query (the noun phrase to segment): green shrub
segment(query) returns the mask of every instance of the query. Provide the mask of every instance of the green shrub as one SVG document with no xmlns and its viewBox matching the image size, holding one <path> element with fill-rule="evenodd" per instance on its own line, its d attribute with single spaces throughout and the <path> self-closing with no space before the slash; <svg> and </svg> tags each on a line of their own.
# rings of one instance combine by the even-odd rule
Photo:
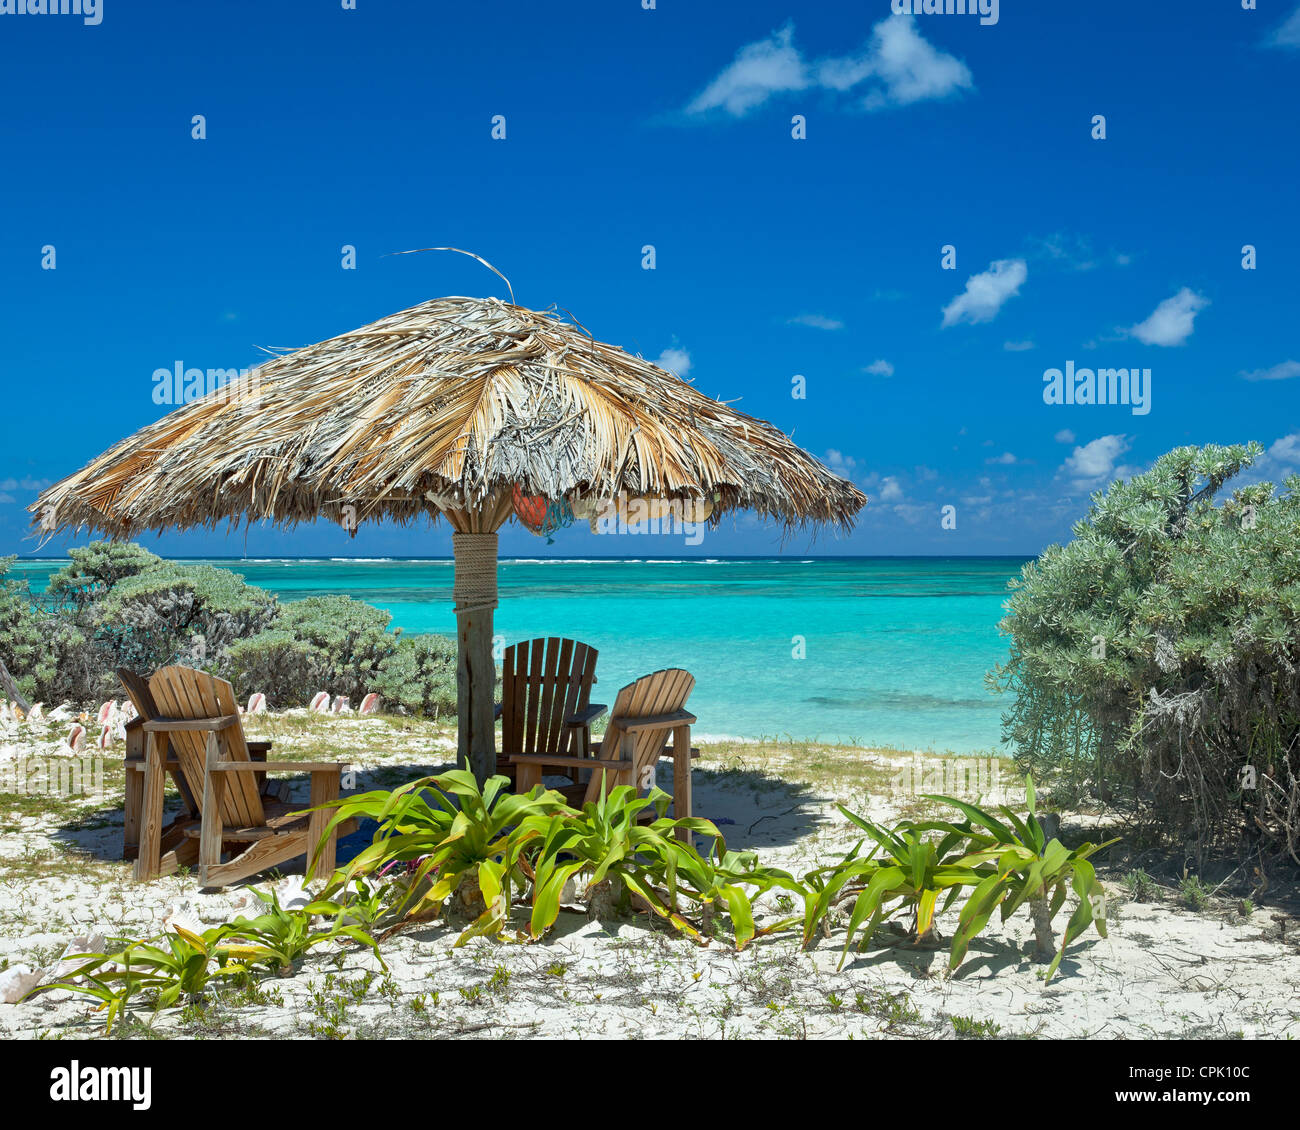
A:
<svg viewBox="0 0 1300 1130">
<path fill-rule="evenodd" d="M 53 603 L 81 609 L 106 595 L 119 581 L 167 565 L 162 558 L 134 543 L 128 542 L 96 541 L 85 547 L 72 548 L 68 552 L 70 563 L 53 574 L 48 582 L 47 597 Z"/>
<path fill-rule="evenodd" d="M 538 940 L 556 923 L 565 886 L 571 881 L 583 889 L 593 913 L 630 911 L 633 897 L 680 932 L 700 942 L 711 932 L 717 906 L 728 909 L 738 950 L 756 936 L 787 927 L 788 920 L 758 930 L 753 921 L 752 894 L 780 887 L 801 893 L 803 889 L 787 872 L 760 866 L 754 853 L 728 851 L 716 826 L 700 818 L 667 819 L 670 796 L 658 789 L 641 798 L 631 786 L 619 786 L 579 811 L 566 805 L 560 793 L 537 786 L 527 796 L 504 792 L 509 778 L 492 776 L 481 789 L 468 771 L 456 770 L 402 786 L 343 798 L 332 804 L 331 828 L 352 817 L 369 817 L 379 824 L 371 844 L 333 875 L 324 894 L 340 917 L 372 922 L 380 917 L 411 921 L 450 911 L 473 919 L 457 941 L 505 932 L 512 901 L 531 890 L 527 936 Z M 354 914 L 353 908 L 375 882 L 405 866 L 387 881 L 383 910 L 369 904 Z M 706 857 L 676 836 L 680 829 L 712 838 L 714 850 Z M 652 808 L 657 818 L 645 823 L 638 817 Z"/>
<path fill-rule="evenodd" d="M 227 672 L 241 695 L 262 691 L 275 709 L 304 705 L 320 690 L 348 696 L 355 706 L 368 692 L 375 690 L 380 663 L 395 650 L 400 637 L 386 630 L 391 617 L 385 612 L 344 596 L 320 596 L 279 605 L 270 628 L 230 646 Z"/>
<path fill-rule="evenodd" d="M 1117 841 L 1068 849 L 1057 839 L 1049 839 L 1037 816 L 1033 781 L 1027 778 L 1027 815 L 1023 820 L 1004 805 L 998 807 L 1005 823 L 985 810 L 951 797 L 929 794 L 927 798 L 956 807 L 966 819 L 960 822 L 903 820 L 891 830 L 879 827 L 839 805 L 840 812 L 865 832 L 875 845 L 863 856 L 860 843 L 839 863 L 810 872 L 805 878 L 804 945 L 809 945 L 818 929 L 829 935 L 832 910 L 840 903 L 854 897 L 841 964 L 860 930 L 859 949 L 865 948 L 878 928 L 898 912 L 910 912 L 913 943 L 931 939 L 936 916 L 949 908 L 966 888 L 970 889 L 950 944 L 950 970 L 959 967 L 973 939 L 981 933 L 996 909 L 1004 922 L 1023 904 L 1033 919 L 1037 956 L 1051 962 L 1045 977 L 1053 977 L 1068 946 L 1091 925 L 1105 938 L 1107 930 L 1104 891 L 1088 858 Z M 1053 943 L 1052 922 L 1072 891 L 1078 899 L 1058 950 Z M 925 833 L 940 833 L 937 841 Z"/>
<path fill-rule="evenodd" d="M 275 616 L 276 599 L 266 591 L 247 584 L 241 575 L 214 566 L 167 563 L 120 579 L 91 608 L 96 637 L 107 642 L 113 654 L 113 666 L 125 665 L 144 672 L 177 662 L 220 673 L 224 672 L 229 646 L 270 626 Z"/>
<path fill-rule="evenodd" d="M 56 988 L 95 998 L 106 1014 L 105 1034 L 111 1033 L 115 1020 L 123 1015 L 137 996 L 146 996 L 156 1012 L 200 999 L 216 982 L 233 981 L 249 986 L 258 973 L 286 974 L 308 952 L 322 945 L 352 942 L 369 947 L 386 969 L 374 938 L 357 925 L 336 921 L 332 926 L 316 928 L 314 916 L 337 910 L 331 903 L 315 902 L 300 910 L 283 910 L 273 890 L 268 895 L 256 889 L 252 892 L 268 906 L 267 912 L 250 920 L 240 915 L 232 921 L 197 933 L 175 923 L 160 937 L 148 940 L 112 939 L 120 948 L 113 951 L 72 955 L 67 960 L 81 962 L 62 978 L 38 985 L 24 1000 Z"/>
<path fill-rule="evenodd" d="M 432 635 L 400 636 L 393 651 L 379 663 L 374 688 L 389 705 L 396 705 L 413 714 L 434 718 L 455 713 L 457 708 L 456 670 L 457 658 L 455 641 L 447 637 Z"/>
<path fill-rule="evenodd" d="M 281 604 L 272 629 L 286 633 L 308 647 L 310 687 L 305 693 L 307 697 L 323 688 L 334 694 L 348 695 L 355 707 L 363 696 L 374 689 L 380 664 L 397 646 L 399 637 L 387 631 L 391 614 L 345 596 L 319 596 Z"/>
<path fill-rule="evenodd" d="M 1179 885 L 1178 900 L 1184 907 L 1198 912 L 1205 909 L 1208 904 L 1212 892 L 1197 875 L 1190 874 L 1183 877 Z"/>
<path fill-rule="evenodd" d="M 15 557 L 0 558 L 0 656 L 13 677 L 20 692 L 31 700 L 53 705 L 68 700 L 85 702 L 102 695 L 107 685 L 108 661 L 106 653 L 96 646 L 67 614 L 49 610 L 34 602 L 27 582 L 5 579 Z"/>
<path fill-rule="evenodd" d="M 401 709 L 435 718 L 456 711 L 455 642 L 440 636 L 405 637 L 389 630 L 390 614 L 344 596 L 318 596 L 279 605 L 275 597 L 224 568 L 168 562 L 132 543 L 98 542 L 69 551 L 70 563 L 53 574 L 44 599 L 35 599 L 26 583 L 3 580 L 14 558 L 0 559 L 0 655 L 24 696 L 49 703 L 71 700 L 84 706 L 121 693 L 114 670 L 124 665 L 144 674 L 173 663 L 201 668 L 232 680 L 240 697 L 260 690 L 277 709 L 304 705 L 320 690 L 349 697 L 355 704 L 373 690 Z"/>
<path fill-rule="evenodd" d="M 269 708 L 280 709 L 303 705 L 321 688 L 314 674 L 313 649 L 309 643 L 295 638 L 290 632 L 273 628 L 232 644 L 227 655 L 228 675 L 241 698 L 258 691 L 266 694 Z"/>
<path fill-rule="evenodd" d="M 1037 775 L 1129 804 L 1167 835 L 1240 845 L 1265 837 L 1300 859 L 1300 612 L 1300 478 L 1292 475 L 1279 492 L 1267 481 L 1241 488 L 1219 506 L 1214 501 L 1226 483 L 1263 454 L 1259 444 L 1232 447 L 1181 448 L 1158 459 L 1151 470 L 1097 494 L 1070 544 L 1048 548 L 1013 584 L 1003 631 L 1010 636 L 1010 659 L 990 674 L 990 684 L 1015 696 L 1004 718 L 1004 739 L 1014 744 L 1023 766 Z"/>
</svg>

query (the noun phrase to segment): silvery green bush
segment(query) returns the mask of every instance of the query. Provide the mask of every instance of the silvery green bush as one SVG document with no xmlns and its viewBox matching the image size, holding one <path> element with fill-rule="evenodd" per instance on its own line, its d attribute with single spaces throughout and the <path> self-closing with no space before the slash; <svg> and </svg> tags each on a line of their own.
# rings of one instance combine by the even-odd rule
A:
<svg viewBox="0 0 1300 1130">
<path fill-rule="evenodd" d="M 1010 638 L 1010 659 L 990 673 L 990 684 L 1011 695 L 1003 730 L 1025 769 L 1073 789 L 1125 802 L 1168 834 L 1205 848 L 1212 844 L 1284 850 L 1300 861 L 1300 476 L 1290 476 L 1281 487 L 1259 481 L 1222 498 L 1225 485 L 1264 454 L 1260 445 L 1184 447 L 1159 458 L 1150 470 L 1097 494 L 1069 544 L 1050 547 L 1014 581 L 1002 629 Z"/>
<path fill-rule="evenodd" d="M 443 636 L 432 635 L 400 636 L 394 650 L 380 662 L 375 688 L 390 705 L 396 705 L 411 713 L 433 718 L 455 714 L 457 707 L 456 673 L 457 653 L 455 641 Z"/>
<path fill-rule="evenodd" d="M 260 690 L 275 709 L 305 705 L 318 690 L 349 696 L 355 706 L 369 691 L 378 691 L 392 706 L 434 716 L 455 710 L 455 648 L 453 642 L 437 636 L 405 638 L 389 628 L 390 614 L 340 595 L 284 603 L 225 568 L 169 562 L 132 543 L 97 542 L 69 552 L 69 564 L 54 574 L 45 593 L 34 597 L 25 583 L 4 579 L 14 558 L 0 559 L 0 655 L 22 693 L 32 700 L 90 705 L 122 692 L 113 672 L 122 665 L 146 674 L 172 662 L 197 667 L 230 679 L 241 698 Z"/>
</svg>

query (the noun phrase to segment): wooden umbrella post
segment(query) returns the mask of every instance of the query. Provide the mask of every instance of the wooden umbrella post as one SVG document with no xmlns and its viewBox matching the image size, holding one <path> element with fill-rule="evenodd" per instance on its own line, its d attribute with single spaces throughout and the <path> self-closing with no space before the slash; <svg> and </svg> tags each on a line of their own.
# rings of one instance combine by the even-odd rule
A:
<svg viewBox="0 0 1300 1130">
<path fill-rule="evenodd" d="M 471 769 L 480 786 L 497 771 L 494 717 L 495 665 L 493 654 L 493 621 L 497 598 L 498 537 L 496 533 L 453 533 L 455 607 L 458 629 L 457 696 L 458 700 L 458 766 Z"/>
</svg>

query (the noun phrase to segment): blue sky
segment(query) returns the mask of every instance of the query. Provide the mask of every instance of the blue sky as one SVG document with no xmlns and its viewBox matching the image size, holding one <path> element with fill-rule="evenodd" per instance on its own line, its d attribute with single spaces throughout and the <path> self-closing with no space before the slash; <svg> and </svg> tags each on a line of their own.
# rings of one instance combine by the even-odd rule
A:
<svg viewBox="0 0 1300 1130">
<path fill-rule="evenodd" d="M 1002 2 L 996 24 L 958 14 L 893 15 L 889 3 L 656 1 L 474 5 L 373 0 L 185 5 L 104 0 L 98 25 L 73 15 L 8 14 L 16 0 L 0 0 L 0 207 L 0 335 L 5 401 L 0 477 L 0 552 L 32 553 L 23 508 L 38 490 L 167 410 L 153 402 L 157 368 L 246 368 L 268 347 L 306 345 L 441 294 L 503 294 L 496 277 L 459 255 L 385 256 L 434 244 L 473 249 L 509 276 L 521 303 L 568 308 L 598 336 L 685 372 L 703 391 L 772 421 L 865 489 L 873 501 L 851 538 L 819 537 L 813 552 L 1031 554 L 1066 536 L 1094 490 L 1180 444 L 1258 440 L 1270 450 L 1261 471 L 1276 479 L 1300 467 L 1300 344 L 1297 340 L 1300 12 L 1295 2 Z M 333 526 L 147 537 L 145 544 L 169 554 L 447 554 L 447 529 L 364 528 L 353 541 Z M 1067 366 L 1151 369 L 1149 412 L 1122 405 L 1044 404 L 1044 371 Z M 676 554 L 680 537 L 619 544 L 572 529 L 549 545 L 511 527 L 505 554 Z M 713 532 L 691 554 L 766 553 L 781 548 L 780 531 L 744 517 Z M 344 244 L 357 248 L 357 270 L 340 269 Z M 493 115 L 505 115 L 506 139 L 491 138 Z M 1241 268 L 1246 244 L 1256 247 L 1256 270 Z M 206 139 L 192 138 L 193 115 L 205 116 Z M 942 528 L 942 507 L 955 506 L 956 529 Z M 655 247 L 656 269 L 642 269 L 644 245 Z M 794 375 L 806 377 L 806 398 L 792 397 Z M 784 551 L 809 552 L 800 535 Z"/>
</svg>

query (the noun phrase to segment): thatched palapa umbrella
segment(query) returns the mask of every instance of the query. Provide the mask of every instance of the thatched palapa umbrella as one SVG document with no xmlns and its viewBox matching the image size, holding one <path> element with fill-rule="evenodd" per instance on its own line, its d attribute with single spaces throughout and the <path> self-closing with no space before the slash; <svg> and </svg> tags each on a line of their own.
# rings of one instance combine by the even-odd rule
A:
<svg viewBox="0 0 1300 1130">
<path fill-rule="evenodd" d="M 46 490 L 31 508 L 41 531 L 85 528 L 123 539 L 149 529 L 190 528 L 266 518 L 286 526 L 324 516 L 354 531 L 360 521 L 441 516 L 452 525 L 458 638 L 459 757 L 481 780 L 495 771 L 493 613 L 497 600 L 497 531 L 515 512 L 549 504 L 589 518 L 613 500 L 646 500 L 650 506 L 691 505 L 713 523 L 728 510 L 751 509 L 787 525 L 833 523 L 847 529 L 867 498 L 769 425 L 715 401 L 660 367 L 598 340 L 553 312 L 539 312 L 493 298 L 450 297 L 434 300 L 269 361 L 243 379 L 184 406 L 120 442 L 81 470 Z"/>
</svg>

